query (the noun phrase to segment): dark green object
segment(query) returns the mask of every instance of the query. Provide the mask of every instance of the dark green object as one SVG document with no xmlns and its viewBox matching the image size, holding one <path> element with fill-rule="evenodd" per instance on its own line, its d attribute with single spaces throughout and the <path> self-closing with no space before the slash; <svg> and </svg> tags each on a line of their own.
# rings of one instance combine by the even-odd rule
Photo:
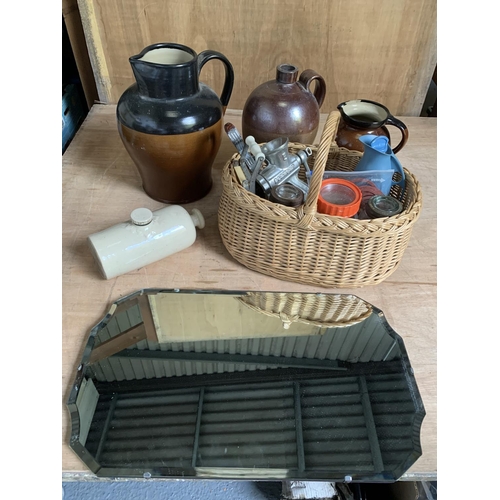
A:
<svg viewBox="0 0 500 500">
<path fill-rule="evenodd" d="M 369 199 L 365 209 L 367 214 L 370 219 L 381 218 L 393 216 L 399 214 L 403 210 L 403 206 L 401 202 L 391 196 L 375 195 Z"/>
</svg>

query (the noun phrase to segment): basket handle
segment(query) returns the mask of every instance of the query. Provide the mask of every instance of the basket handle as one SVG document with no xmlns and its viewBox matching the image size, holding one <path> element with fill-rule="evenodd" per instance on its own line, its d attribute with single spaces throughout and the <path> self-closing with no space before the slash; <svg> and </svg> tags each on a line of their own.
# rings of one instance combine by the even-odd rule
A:
<svg viewBox="0 0 500 500">
<path fill-rule="evenodd" d="M 335 138 L 340 120 L 340 112 L 336 110 L 329 113 L 321 137 L 317 154 L 315 160 L 307 197 L 303 210 L 303 214 L 299 221 L 298 226 L 304 228 L 309 226 L 317 212 L 317 203 L 329 153 L 332 142 Z"/>
</svg>

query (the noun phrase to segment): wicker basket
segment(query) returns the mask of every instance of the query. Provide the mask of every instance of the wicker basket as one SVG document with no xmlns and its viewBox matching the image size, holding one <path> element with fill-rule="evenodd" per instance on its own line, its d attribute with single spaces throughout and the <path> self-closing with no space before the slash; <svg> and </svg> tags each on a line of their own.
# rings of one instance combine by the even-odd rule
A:
<svg viewBox="0 0 500 500">
<path fill-rule="evenodd" d="M 284 328 L 288 329 L 292 323 L 298 322 L 326 328 L 340 328 L 352 326 L 365 320 L 372 314 L 372 305 L 353 295 L 341 294 L 327 294 L 271 292 L 248 292 L 241 297 L 237 297 L 239 301 L 251 309 L 268 316 L 280 318 L 283 323 Z"/>
<path fill-rule="evenodd" d="M 313 152 L 308 162 L 313 171 L 306 203 L 299 207 L 288 207 L 265 200 L 244 189 L 239 182 L 233 167 L 240 157 L 237 153 L 224 165 L 222 176 L 223 189 L 218 212 L 219 230 L 226 249 L 236 260 L 248 268 L 279 279 L 324 287 L 358 287 L 379 284 L 396 270 L 407 247 L 413 227 L 420 214 L 422 203 L 422 197 L 419 184 L 414 175 L 405 168 L 405 192 L 401 194 L 397 185 L 392 188 L 391 193 L 403 202 L 403 212 L 395 216 L 380 219 L 364 220 L 332 216 L 317 213 L 316 207 L 324 170 L 353 171 L 361 157 L 361 153 L 338 147 L 333 141 L 335 137 L 340 117 L 337 110 L 328 115 L 319 146 L 310 146 Z M 292 153 L 305 148 L 303 144 L 291 143 L 289 148 Z"/>
</svg>

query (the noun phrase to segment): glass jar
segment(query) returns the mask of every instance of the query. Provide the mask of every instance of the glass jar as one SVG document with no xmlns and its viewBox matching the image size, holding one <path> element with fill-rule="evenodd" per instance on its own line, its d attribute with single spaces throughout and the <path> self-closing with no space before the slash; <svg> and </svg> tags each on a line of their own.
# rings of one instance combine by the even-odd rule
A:
<svg viewBox="0 0 500 500">
<path fill-rule="evenodd" d="M 391 196 L 375 195 L 370 198 L 364 206 L 367 218 L 372 219 L 390 217 L 398 214 L 402 212 L 403 206 L 401 202 Z"/>
</svg>

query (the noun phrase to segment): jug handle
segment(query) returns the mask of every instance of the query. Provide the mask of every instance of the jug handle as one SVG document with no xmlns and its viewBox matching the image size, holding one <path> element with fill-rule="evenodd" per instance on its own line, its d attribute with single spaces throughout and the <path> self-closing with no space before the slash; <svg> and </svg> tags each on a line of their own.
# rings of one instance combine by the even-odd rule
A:
<svg viewBox="0 0 500 500">
<path fill-rule="evenodd" d="M 223 113 L 224 115 L 232 93 L 234 82 L 234 73 L 232 65 L 224 55 L 216 51 L 210 50 L 205 50 L 198 55 L 197 63 L 198 65 L 198 74 L 200 74 L 202 68 L 210 59 L 218 59 L 222 61 L 225 67 L 225 80 L 222 92 L 220 98 L 223 108 Z"/>
<path fill-rule="evenodd" d="M 396 153 L 400 151 L 404 146 L 407 142 L 409 137 L 409 133 L 407 128 L 405 124 L 400 120 L 391 115 L 389 115 L 386 121 L 386 125 L 391 125 L 395 126 L 400 129 L 402 134 L 402 138 L 399 144 L 394 148 L 393 147 L 393 152 Z"/>
<path fill-rule="evenodd" d="M 316 79 L 317 83 L 313 94 L 317 102 L 319 107 L 321 108 L 326 94 L 326 86 L 325 81 L 321 75 L 311 69 L 305 69 L 301 74 L 299 78 L 299 82 L 304 88 L 310 92 L 310 84 Z"/>
</svg>

